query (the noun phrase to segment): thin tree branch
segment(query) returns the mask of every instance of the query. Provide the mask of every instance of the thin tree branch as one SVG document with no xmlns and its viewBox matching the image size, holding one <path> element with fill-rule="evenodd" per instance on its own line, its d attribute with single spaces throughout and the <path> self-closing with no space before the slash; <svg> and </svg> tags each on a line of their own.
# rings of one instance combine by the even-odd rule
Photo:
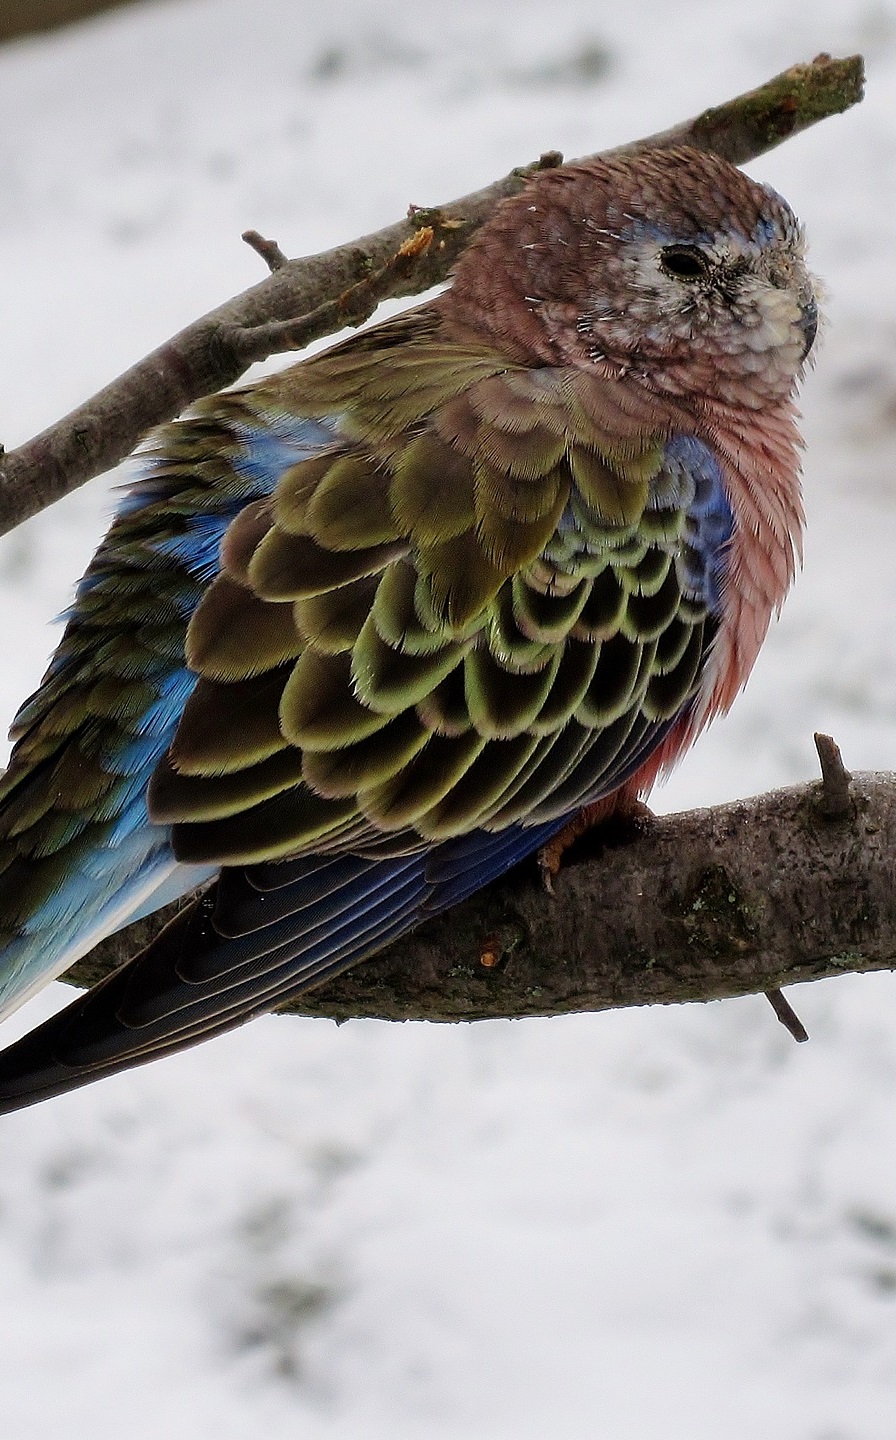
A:
<svg viewBox="0 0 896 1440">
<path fill-rule="evenodd" d="M 277 242 L 261 235 L 257 230 L 250 229 L 243 232 L 241 238 L 262 257 L 272 273 L 289 263 L 288 258 L 280 248 Z"/>
<path fill-rule="evenodd" d="M 307 1015 L 450 1021 L 551 1014 L 699 1000 L 773 991 L 802 981 L 896 966 L 896 896 L 892 878 L 896 839 L 896 787 L 893 776 L 857 775 L 851 780 L 849 817 L 828 820 L 820 811 L 824 782 L 787 789 L 745 801 L 593 831 L 555 878 L 556 898 L 546 896 L 534 860 L 288 1008 Z M 79 986 L 92 983 L 138 950 L 160 927 L 165 916 L 152 916 L 104 942 L 64 978 Z"/>
<path fill-rule="evenodd" d="M 809 1040 L 808 1033 L 787 999 L 779 988 L 765 992 L 779 1021 L 788 1031 L 797 1043 L 803 1043 Z"/>
<path fill-rule="evenodd" d="M 850 792 L 851 776 L 844 766 L 839 748 L 833 738 L 816 732 L 814 740 L 822 772 L 822 787 L 818 805 L 819 813 L 825 818 L 831 820 L 844 820 L 851 814 L 852 800 Z"/>
<path fill-rule="evenodd" d="M 553 151 L 478 192 L 427 211 L 413 206 L 407 220 L 328 252 L 276 265 L 269 277 L 187 327 L 55 425 L 0 460 L 0 535 L 6 532 L 89 479 L 119 463 L 152 427 L 173 417 L 193 401 L 236 381 L 252 361 L 284 349 L 300 347 L 347 324 L 360 324 L 384 298 L 418 294 L 445 280 L 464 246 L 502 198 L 518 192 L 533 171 L 560 163 L 562 157 Z M 621 149 L 687 144 L 716 152 L 736 163 L 755 157 L 825 117 L 842 112 L 861 99 L 863 83 L 862 57 L 835 60 L 821 55 L 808 65 L 796 65 L 762 86 L 664 132 Z M 270 264 L 275 250 L 250 240 Z M 431 230 L 431 237 L 424 246 L 417 237 Z"/>
</svg>

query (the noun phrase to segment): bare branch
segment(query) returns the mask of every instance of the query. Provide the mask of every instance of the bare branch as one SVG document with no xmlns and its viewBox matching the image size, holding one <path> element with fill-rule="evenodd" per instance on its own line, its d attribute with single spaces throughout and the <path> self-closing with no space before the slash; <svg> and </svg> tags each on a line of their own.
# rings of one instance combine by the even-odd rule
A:
<svg viewBox="0 0 896 1440">
<path fill-rule="evenodd" d="M 385 294 L 391 293 L 395 282 L 413 273 L 417 260 L 429 251 L 436 233 L 432 225 L 421 225 L 378 270 L 349 287 L 336 297 L 322 303 L 309 313 L 293 319 L 243 328 L 234 326 L 229 342 L 243 367 L 276 353 L 302 349 L 315 339 L 349 325 L 359 325 L 374 313 Z"/>
<path fill-rule="evenodd" d="M 272 275 L 187 327 L 55 425 L 17 449 L 0 456 L 0 535 L 89 479 L 120 462 L 152 427 L 173 417 L 193 401 L 237 380 L 252 361 L 283 349 L 301 346 L 346 324 L 359 324 L 385 298 L 418 294 L 445 280 L 462 249 L 500 200 L 519 191 L 533 171 L 558 164 L 562 157 L 553 151 L 478 192 L 428 211 L 413 206 L 407 220 L 328 252 L 272 266 Z M 837 61 L 822 55 L 810 64 L 795 66 L 758 88 L 662 133 L 622 149 L 685 143 L 714 151 L 737 163 L 753 158 L 823 118 L 842 112 L 862 98 L 863 68 L 860 56 Z M 267 242 L 249 241 L 269 263 L 281 253 Z M 431 229 L 432 239 L 423 247 L 414 238 Z"/>
<path fill-rule="evenodd" d="M 797 1043 L 803 1043 L 809 1040 L 808 1033 L 797 1015 L 781 990 L 777 988 L 765 992 L 777 1017 Z"/>
<path fill-rule="evenodd" d="M 847 819 L 852 813 L 852 802 L 850 794 L 851 776 L 844 766 L 839 748 L 832 737 L 816 732 L 814 739 L 822 771 L 822 787 L 818 805 L 819 813 L 826 819 L 831 821 Z"/>
<path fill-rule="evenodd" d="M 288 258 L 280 248 L 277 242 L 261 235 L 257 230 L 250 229 L 243 232 L 241 238 L 263 258 L 269 269 L 273 273 L 288 263 Z"/>
<path fill-rule="evenodd" d="M 794 65 L 762 85 L 723 104 L 706 110 L 692 120 L 627 146 L 619 147 L 615 153 L 624 153 L 646 146 L 671 146 L 685 144 L 719 154 L 734 164 L 742 164 L 770 150 L 821 120 L 846 110 L 863 98 L 864 68 L 861 55 L 838 60 L 823 52 L 810 63 Z"/>
<path fill-rule="evenodd" d="M 288 1008 L 341 1021 L 352 1016 L 450 1021 L 584 1011 L 774 992 L 797 982 L 896 966 L 896 896 L 891 879 L 896 842 L 896 787 L 893 776 L 857 775 L 852 778 L 850 818 L 832 825 L 820 812 L 821 782 L 719 807 L 605 828 L 585 837 L 555 879 L 557 898 L 546 896 L 534 861 Z M 144 920 L 104 942 L 64 978 L 78 985 L 92 983 L 148 942 L 170 912 Z"/>
</svg>

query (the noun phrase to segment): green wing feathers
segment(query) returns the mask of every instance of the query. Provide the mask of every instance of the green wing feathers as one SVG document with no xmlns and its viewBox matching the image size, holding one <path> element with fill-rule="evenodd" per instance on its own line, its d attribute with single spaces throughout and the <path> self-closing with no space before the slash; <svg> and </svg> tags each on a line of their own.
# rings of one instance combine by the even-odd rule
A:
<svg viewBox="0 0 896 1440">
<path fill-rule="evenodd" d="M 666 435 L 648 427 L 638 401 L 577 371 L 516 369 L 487 349 L 446 344 L 428 311 L 379 328 L 276 379 L 276 402 L 303 414 L 338 413 L 344 440 L 285 472 L 271 501 L 253 504 L 234 522 L 223 546 L 223 573 L 210 587 L 189 624 L 187 659 L 201 678 L 186 706 L 172 750 L 150 785 L 152 818 L 173 824 L 176 850 L 181 859 L 251 862 L 313 849 L 407 850 L 475 828 L 542 819 L 584 752 L 598 744 L 611 761 L 637 727 L 676 715 L 692 694 L 710 637 L 704 609 L 684 600 L 676 566 L 687 496 L 661 482 Z M 251 403 L 274 404 L 263 382 Z"/>
</svg>

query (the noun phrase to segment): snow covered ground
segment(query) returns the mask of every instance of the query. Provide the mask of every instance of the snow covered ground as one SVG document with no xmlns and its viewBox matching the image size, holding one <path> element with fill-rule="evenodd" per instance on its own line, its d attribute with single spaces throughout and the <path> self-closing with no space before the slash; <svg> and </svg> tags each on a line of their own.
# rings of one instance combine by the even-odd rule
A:
<svg viewBox="0 0 896 1440">
<path fill-rule="evenodd" d="M 268 1019 L 202 1049 L 9 1119 L 0 1126 L 0 1428 L 5 1440 L 305 1437 L 309 1440 L 536 1440 L 893 1440 L 896 1422 L 896 978 L 876 975 L 805 987 L 793 997 L 813 1039 L 797 1049 L 761 999 L 671 1010 L 449 1028 Z M 805 394 L 809 531 L 805 571 L 734 715 L 709 733 L 657 801 L 668 809 L 707 803 L 813 775 L 812 730 L 835 733 L 852 768 L 893 768 L 896 715 L 896 0 L 753 1 L 459 0 L 180 0 L 142 7 L 0 51 L 0 435 L 9 448 L 50 422 L 188 320 L 261 277 L 260 261 L 238 239 L 248 225 L 275 236 L 289 253 L 316 250 L 393 220 L 408 206 L 456 196 L 552 146 L 576 156 L 665 126 L 822 50 L 867 54 L 869 99 L 750 167 L 785 193 L 805 220 L 830 296 L 827 340 Z M 0 543 L 0 711 L 5 720 L 38 679 L 54 637 L 47 620 L 62 608 L 110 513 L 110 480 L 101 480 Z M 10 1035 L 68 996 L 60 986 L 9 1025 Z"/>
</svg>

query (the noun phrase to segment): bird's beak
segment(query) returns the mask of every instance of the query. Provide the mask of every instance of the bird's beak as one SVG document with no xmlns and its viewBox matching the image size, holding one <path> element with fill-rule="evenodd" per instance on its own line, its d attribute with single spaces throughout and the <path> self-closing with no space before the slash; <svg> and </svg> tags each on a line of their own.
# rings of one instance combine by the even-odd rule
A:
<svg viewBox="0 0 896 1440">
<path fill-rule="evenodd" d="M 816 337 L 818 326 L 818 309 L 815 295 L 811 294 L 802 302 L 800 320 L 799 324 L 804 337 L 804 347 L 801 360 L 805 361 L 811 350 Z"/>
</svg>

